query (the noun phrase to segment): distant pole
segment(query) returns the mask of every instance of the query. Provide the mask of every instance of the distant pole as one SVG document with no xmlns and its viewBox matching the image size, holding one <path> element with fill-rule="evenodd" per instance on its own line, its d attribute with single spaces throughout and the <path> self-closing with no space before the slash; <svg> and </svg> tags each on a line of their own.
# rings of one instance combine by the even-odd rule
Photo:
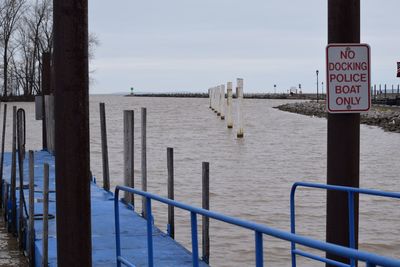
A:
<svg viewBox="0 0 400 267">
<path fill-rule="evenodd" d="M 242 109 L 243 103 L 242 105 L 243 99 L 243 79 L 239 78 L 237 78 L 237 106 L 238 104 L 237 111 L 238 121 L 237 138 L 243 138 L 244 134 L 243 123 L 243 118 Z"/>
<path fill-rule="evenodd" d="M 6 126 L 7 114 L 7 104 L 4 104 L 3 117 L 2 139 L 1 148 L 0 170 L 0 192 L 3 192 L 3 169 L 4 157 L 5 139 Z M 6 204 L 2 202 L 4 202 L 2 193 L 0 193 L 0 210 L 4 204 L 4 209 L 6 209 Z"/>
<path fill-rule="evenodd" d="M 141 172 L 142 191 L 147 191 L 147 109 L 143 107 L 141 109 Z M 142 216 L 147 219 L 146 208 L 146 198 L 142 196 Z"/>
<path fill-rule="evenodd" d="M 167 162 L 168 182 L 168 198 L 174 200 L 174 163 L 173 148 L 168 147 L 170 148 L 167 148 Z M 174 206 L 168 205 L 168 228 L 169 234 L 174 240 L 175 236 L 175 223 L 174 210 Z"/>
<path fill-rule="evenodd" d="M 387 86 L 385 83 L 384 88 L 384 97 L 386 100 L 387 96 Z"/>
<path fill-rule="evenodd" d="M 202 259 L 209 265 L 210 251 L 209 227 L 209 218 L 205 216 L 202 216 Z M 209 163 L 207 162 L 203 162 L 202 165 L 202 208 L 208 210 L 210 209 L 209 198 Z"/>
<path fill-rule="evenodd" d="M 316 70 L 316 74 L 317 84 L 317 102 L 319 102 L 319 87 L 318 89 L 319 83 L 318 79 L 319 71 L 320 70 Z"/>
<path fill-rule="evenodd" d="M 54 36 L 54 55 L 53 59 L 55 92 L 55 150 L 57 154 L 55 159 L 56 171 L 56 190 L 57 256 L 58 267 L 76 266 L 78 259 L 80 266 L 92 266 L 91 210 L 90 191 L 89 116 L 88 33 L 88 0 L 65 0 L 61 1 L 53 0 Z"/>
<path fill-rule="evenodd" d="M 334 114 L 328 113 L 327 160 L 327 184 L 359 187 L 359 162 L 360 140 L 360 113 L 340 114 Z M 328 43 L 360 43 L 360 0 L 328 0 Z M 346 193 L 333 191 L 327 191 L 327 207 L 326 240 L 327 242 L 345 246 L 349 246 L 349 232 L 348 199 Z M 355 198 L 355 242 L 357 248 L 358 246 L 358 198 Z M 348 263 L 348 260 L 326 252 L 328 258 Z"/>
<path fill-rule="evenodd" d="M 34 222 L 34 169 L 34 153 L 31 149 L 29 152 L 29 227 L 29 240 L 28 244 L 29 248 L 29 265 L 30 267 L 34 267 L 35 265 L 35 243 Z"/>
<path fill-rule="evenodd" d="M 227 85 L 227 128 L 233 128 L 232 107 L 233 102 L 232 99 L 232 82 L 228 82 Z"/>
<path fill-rule="evenodd" d="M 324 92 L 324 83 L 322 80 L 321 85 L 321 99 L 325 99 Z"/>
<path fill-rule="evenodd" d="M 225 119 L 224 111 L 225 109 L 225 85 L 221 84 L 223 85 L 220 85 L 220 103 L 219 101 L 220 105 L 220 119 L 223 120 Z"/>
<path fill-rule="evenodd" d="M 134 187 L 134 110 L 124 110 L 123 116 L 124 124 L 124 181 L 124 185 L 130 187 Z M 124 192 L 124 199 L 125 203 L 131 203 L 134 207 L 134 196 L 128 192 Z"/>
<path fill-rule="evenodd" d="M 100 116 L 101 136 L 102 156 L 102 160 L 103 180 L 103 188 L 108 191 L 110 190 L 109 166 L 108 155 L 107 133 L 106 120 L 105 103 L 101 103 L 99 104 L 100 110 Z"/>
<path fill-rule="evenodd" d="M 47 144 L 47 131 L 46 120 L 45 95 L 49 95 L 50 93 L 51 79 L 51 56 L 49 52 L 44 52 L 42 56 L 42 62 L 43 60 L 42 67 L 42 140 L 43 150 L 47 150 L 48 149 Z"/>
<path fill-rule="evenodd" d="M 221 88 L 219 84 L 216 88 L 216 100 L 217 104 L 216 102 L 217 112 L 217 116 L 220 116 L 221 114 L 221 103 L 222 99 L 221 98 Z"/>
<path fill-rule="evenodd" d="M 276 89 L 277 85 L 275 83 L 274 85 L 274 94 L 276 94 Z"/>
</svg>

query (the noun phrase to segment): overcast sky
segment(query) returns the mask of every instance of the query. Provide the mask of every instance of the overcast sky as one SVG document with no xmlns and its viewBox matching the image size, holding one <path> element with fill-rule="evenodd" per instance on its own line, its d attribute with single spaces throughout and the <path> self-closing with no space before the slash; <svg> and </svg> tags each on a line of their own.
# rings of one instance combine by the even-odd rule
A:
<svg viewBox="0 0 400 267">
<path fill-rule="evenodd" d="M 316 90 L 316 69 L 320 71 L 320 83 L 325 81 L 325 49 L 327 42 L 327 0 L 203 0 L 199 1 L 183 0 L 94 0 L 89 2 L 89 29 L 99 38 L 100 44 L 96 49 L 95 57 L 91 62 L 92 76 L 91 93 L 104 93 L 129 92 L 132 86 L 137 92 L 205 91 L 212 86 L 230 81 L 235 81 L 238 76 L 244 78 L 244 92 L 273 92 L 273 85 L 277 83 L 277 91 L 285 91 L 292 86 L 302 85 L 303 91 L 312 92 Z M 371 45 L 372 83 L 400 84 L 400 79 L 395 77 L 396 71 L 396 61 L 400 61 L 400 29 L 399 25 L 400 0 L 361 0 L 361 41 Z"/>
</svg>

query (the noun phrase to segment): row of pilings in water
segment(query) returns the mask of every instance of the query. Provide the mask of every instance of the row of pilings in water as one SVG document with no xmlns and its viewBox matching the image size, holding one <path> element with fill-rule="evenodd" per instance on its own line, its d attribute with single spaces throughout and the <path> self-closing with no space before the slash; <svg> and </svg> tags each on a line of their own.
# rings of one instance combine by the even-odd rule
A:
<svg viewBox="0 0 400 267">
<path fill-rule="evenodd" d="M 225 116 L 228 130 L 233 128 L 233 94 L 232 90 L 233 82 L 227 82 L 225 94 L 225 83 L 208 89 L 209 99 L 209 108 L 214 111 L 221 120 L 225 120 Z M 236 84 L 236 96 L 237 124 L 236 128 L 237 130 L 237 138 L 244 138 L 243 115 L 243 78 L 237 78 Z"/>
</svg>

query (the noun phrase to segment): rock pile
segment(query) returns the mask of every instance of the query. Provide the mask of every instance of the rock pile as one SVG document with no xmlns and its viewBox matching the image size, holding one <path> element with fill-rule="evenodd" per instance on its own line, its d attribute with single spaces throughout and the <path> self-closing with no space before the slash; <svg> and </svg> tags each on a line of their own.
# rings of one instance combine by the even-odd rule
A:
<svg viewBox="0 0 400 267">
<path fill-rule="evenodd" d="M 396 132 L 400 132 L 400 108 L 396 107 L 386 106 L 374 106 L 366 113 L 361 113 L 361 123 L 369 125 L 378 126 L 382 128 L 386 131 Z M 311 116 L 324 117 L 328 116 L 325 110 L 325 103 L 321 102 L 317 103 L 316 101 L 308 101 L 306 102 L 299 102 L 286 104 L 275 107 L 280 110 L 295 113 Z"/>
</svg>

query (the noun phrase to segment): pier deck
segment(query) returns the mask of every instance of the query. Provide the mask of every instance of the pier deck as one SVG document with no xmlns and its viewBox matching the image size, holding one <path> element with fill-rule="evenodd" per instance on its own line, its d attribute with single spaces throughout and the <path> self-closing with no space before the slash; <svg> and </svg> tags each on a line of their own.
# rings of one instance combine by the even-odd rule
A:
<svg viewBox="0 0 400 267">
<path fill-rule="evenodd" d="M 113 194 L 105 191 L 92 182 L 91 187 L 92 245 L 92 254 L 93 266 L 116 266 L 115 237 Z M 121 247 L 122 255 L 130 260 L 136 266 L 147 266 L 147 252 L 146 221 L 131 209 L 122 203 L 120 203 L 121 241 Z M 190 252 L 174 240 L 154 226 L 153 229 L 154 255 L 154 266 L 192 266 L 192 256 Z M 55 180 L 54 157 L 45 151 L 37 151 L 35 154 L 35 214 L 41 214 L 43 210 L 42 194 L 43 182 L 43 164 L 48 163 L 50 167 L 49 196 L 50 201 L 49 206 L 49 214 L 56 216 L 55 207 Z M 49 222 L 49 237 L 48 241 L 49 245 L 48 253 L 49 261 L 49 266 L 57 266 L 56 247 L 56 220 L 52 218 Z M 42 234 L 43 224 L 41 220 L 35 220 L 35 236 L 36 266 L 41 266 L 42 254 Z M 4 160 L 4 179 L 10 184 L 11 162 L 11 153 L 5 153 Z M 28 184 L 28 153 L 24 163 L 24 170 L 25 184 Z M 27 188 L 24 192 L 25 201 L 29 204 Z M 201 261 L 200 266 L 209 266 Z M 19 183 L 17 177 L 17 188 Z M 17 190 L 17 199 L 19 194 Z"/>
</svg>

